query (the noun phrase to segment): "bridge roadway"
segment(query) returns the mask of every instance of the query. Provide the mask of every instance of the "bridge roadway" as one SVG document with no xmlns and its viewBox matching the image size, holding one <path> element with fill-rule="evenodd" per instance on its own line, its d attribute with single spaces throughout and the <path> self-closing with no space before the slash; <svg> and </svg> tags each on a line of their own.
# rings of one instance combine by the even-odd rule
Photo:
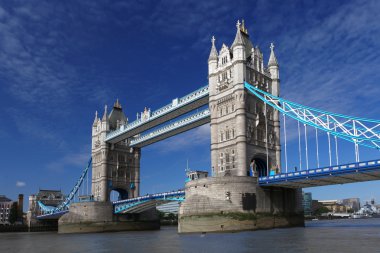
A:
<svg viewBox="0 0 380 253">
<path fill-rule="evenodd" d="M 153 128 L 163 123 L 167 122 L 171 120 L 187 113 L 203 106 L 208 105 L 209 101 L 209 94 L 208 85 L 207 85 L 183 97 L 178 99 L 174 99 L 171 103 L 159 109 L 152 112 L 147 119 L 138 119 L 126 125 L 122 126 L 118 129 L 107 134 L 106 138 L 106 142 L 114 144 Z"/>
<path fill-rule="evenodd" d="M 152 194 L 148 194 L 144 196 L 122 200 L 112 202 L 114 207 L 114 214 L 131 213 L 140 213 L 150 209 L 157 206 L 157 204 L 162 204 L 174 201 L 180 202 L 184 200 L 185 196 L 185 190 L 179 190 L 177 191 L 173 191 L 161 193 Z M 70 210 L 66 210 L 62 211 L 53 213 L 49 213 L 37 216 L 37 219 L 42 220 L 51 220 L 58 219 Z"/>
<path fill-rule="evenodd" d="M 306 170 L 295 172 L 283 173 L 272 176 L 264 177 L 260 177 L 258 180 L 260 186 L 265 187 L 305 188 L 311 187 L 340 184 L 369 181 L 380 180 L 380 159 L 378 160 L 374 160 L 340 165 L 315 169 Z M 162 204 L 172 201 L 183 201 L 185 197 L 185 193 L 182 189 L 178 191 L 168 192 L 147 195 L 129 199 L 117 201 L 113 202 L 114 210 L 114 214 L 131 213 L 139 213 L 154 207 L 158 204 Z M 36 217 L 41 220 L 48 220 L 57 219 L 69 211 L 65 210 L 59 212 L 42 215 Z"/>
<path fill-rule="evenodd" d="M 167 192 L 147 195 L 129 199 L 117 201 L 113 202 L 114 208 L 114 213 L 118 214 L 123 213 L 139 213 L 150 209 L 154 207 L 158 204 L 162 204 L 173 201 L 177 201 L 180 202 L 184 200 L 185 196 L 185 190 L 179 190 L 177 191 Z"/>
<path fill-rule="evenodd" d="M 304 188 L 349 183 L 380 180 L 380 160 L 370 160 L 372 161 L 367 161 L 320 168 L 316 169 L 304 170 L 296 172 L 282 173 L 276 175 L 259 178 L 259 185 L 265 187 L 275 187 L 273 186 L 291 188 Z"/>
</svg>

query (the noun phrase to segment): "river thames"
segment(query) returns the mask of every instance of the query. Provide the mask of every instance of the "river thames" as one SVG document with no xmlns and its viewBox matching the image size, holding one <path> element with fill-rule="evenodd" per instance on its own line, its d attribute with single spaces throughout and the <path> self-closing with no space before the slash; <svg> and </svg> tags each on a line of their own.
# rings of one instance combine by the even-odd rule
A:
<svg viewBox="0 0 380 253">
<path fill-rule="evenodd" d="M 343 252 L 347 253 L 360 252 L 380 252 L 380 218 L 372 219 L 311 221 L 306 223 L 306 228 L 292 228 L 233 233 L 214 233 L 178 235 L 176 227 L 163 227 L 158 231 L 129 232 L 87 234 L 59 234 L 51 232 L 27 233 L 0 233 L 0 252 L 47 252 L 51 253 L 70 252 L 168 252 L 269 252 L 279 252 L 283 253 L 292 252 Z"/>
</svg>

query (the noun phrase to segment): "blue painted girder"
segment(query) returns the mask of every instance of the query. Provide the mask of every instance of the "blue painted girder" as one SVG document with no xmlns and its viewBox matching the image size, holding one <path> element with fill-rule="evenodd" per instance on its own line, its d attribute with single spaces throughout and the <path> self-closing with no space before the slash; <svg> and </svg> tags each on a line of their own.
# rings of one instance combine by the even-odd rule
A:
<svg viewBox="0 0 380 253">
<path fill-rule="evenodd" d="M 298 171 L 298 172 L 281 173 L 273 176 L 263 177 L 259 177 L 259 186 L 274 186 L 290 188 L 303 188 L 320 186 L 368 181 L 376 180 L 380 180 L 380 158 L 379 160 L 375 160 L 353 163 L 339 165 L 314 169 Z"/>
</svg>

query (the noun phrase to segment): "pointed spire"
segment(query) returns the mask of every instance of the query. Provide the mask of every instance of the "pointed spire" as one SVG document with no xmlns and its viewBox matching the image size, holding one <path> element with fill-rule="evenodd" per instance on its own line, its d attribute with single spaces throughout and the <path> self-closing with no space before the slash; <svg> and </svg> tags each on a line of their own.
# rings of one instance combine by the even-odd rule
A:
<svg viewBox="0 0 380 253">
<path fill-rule="evenodd" d="M 113 107 L 118 109 L 122 109 L 122 107 L 120 103 L 119 104 L 119 99 L 117 99 L 116 102 L 115 102 Z"/>
<path fill-rule="evenodd" d="M 98 117 L 98 113 L 96 110 L 95 114 L 95 118 L 93 124 L 93 125 L 97 125 L 96 124 L 99 119 Z"/>
<path fill-rule="evenodd" d="M 106 121 L 107 119 L 107 105 L 105 105 L 105 108 L 104 113 L 102 119 L 102 121 Z"/>
<path fill-rule="evenodd" d="M 269 68 L 271 66 L 276 66 L 278 67 L 279 65 L 274 52 L 274 45 L 272 42 L 270 46 L 271 51 L 268 63 Z"/>
<path fill-rule="evenodd" d="M 237 32 L 233 43 L 231 47 L 232 49 L 235 46 L 240 45 L 244 45 L 244 43 L 241 32 L 241 24 L 239 20 L 238 20 L 236 25 L 237 29 Z"/>
<path fill-rule="evenodd" d="M 245 26 L 245 22 L 243 18 L 242 23 L 240 30 L 244 33 L 248 35 L 248 31 L 246 27 Z"/>
<path fill-rule="evenodd" d="M 217 60 L 218 58 L 218 53 L 215 46 L 215 38 L 213 35 L 211 41 L 212 42 L 212 46 L 208 60 L 208 61 L 213 60 Z"/>
</svg>

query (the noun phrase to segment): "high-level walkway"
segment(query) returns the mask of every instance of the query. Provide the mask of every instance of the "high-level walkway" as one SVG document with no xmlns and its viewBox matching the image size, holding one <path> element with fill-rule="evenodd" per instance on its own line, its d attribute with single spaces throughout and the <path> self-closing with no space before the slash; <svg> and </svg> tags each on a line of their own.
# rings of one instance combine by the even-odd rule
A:
<svg viewBox="0 0 380 253">
<path fill-rule="evenodd" d="M 141 118 L 134 121 L 114 131 L 108 133 L 105 141 L 109 143 L 117 143 L 128 138 L 132 137 L 145 131 L 153 128 L 163 123 L 168 122 L 171 120 L 187 113 L 203 106 L 208 105 L 209 101 L 209 93 L 208 86 L 205 86 L 183 97 L 172 100 L 172 103 L 166 105 L 148 114 L 146 118 Z"/>
</svg>

